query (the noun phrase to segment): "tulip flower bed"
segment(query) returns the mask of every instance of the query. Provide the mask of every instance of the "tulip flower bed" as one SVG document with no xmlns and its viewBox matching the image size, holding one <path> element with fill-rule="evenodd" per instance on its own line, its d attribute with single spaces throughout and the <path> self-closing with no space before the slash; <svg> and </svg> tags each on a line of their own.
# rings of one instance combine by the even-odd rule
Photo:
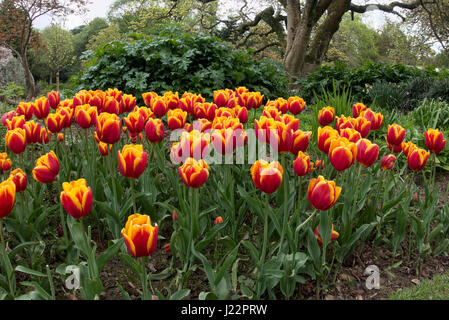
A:
<svg viewBox="0 0 449 320">
<path fill-rule="evenodd" d="M 241 88 L 214 91 L 214 101 L 207 102 L 200 94 L 167 92 L 161 95 L 151 91 L 141 94 L 145 106 L 136 106 L 136 98 L 115 89 L 78 92 L 72 99 L 60 101 L 59 93 L 51 92 L 33 102 L 21 102 L 16 109 L 3 115 L 2 122 L 6 129 L 4 152 L 0 154 L 2 181 L 0 185 L 0 218 L 1 254 L 0 297 L 4 299 L 64 299 L 69 294 L 81 299 L 108 299 L 103 282 L 105 268 L 113 261 L 126 269 L 126 281 L 117 275 L 115 284 L 124 300 L 133 296 L 139 299 L 286 299 L 303 297 L 303 288 L 313 286 L 314 295 L 320 297 L 335 284 L 339 272 L 347 259 L 367 248 L 383 247 L 391 251 L 393 258 L 403 261 L 418 273 L 427 259 L 447 253 L 449 245 L 449 204 L 440 201 L 440 190 L 435 182 L 437 156 L 447 145 L 442 132 L 435 127 L 421 133 L 426 145 L 419 145 L 407 140 L 407 131 L 398 123 L 384 123 L 384 116 L 360 103 L 346 106 L 337 113 L 334 107 L 307 106 L 301 97 L 265 101 L 262 94 Z M 309 131 L 301 130 L 301 117 L 311 118 Z"/>
</svg>

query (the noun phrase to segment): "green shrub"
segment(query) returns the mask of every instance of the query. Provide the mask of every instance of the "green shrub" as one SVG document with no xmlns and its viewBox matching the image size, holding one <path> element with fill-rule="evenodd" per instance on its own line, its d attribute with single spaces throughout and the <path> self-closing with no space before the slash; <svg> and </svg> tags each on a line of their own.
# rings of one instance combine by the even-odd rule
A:
<svg viewBox="0 0 449 320">
<path fill-rule="evenodd" d="M 438 128 L 441 130 L 449 127 L 449 103 L 439 100 L 429 100 L 425 99 L 419 106 L 408 114 L 408 116 L 423 131 L 427 130 L 429 128 Z"/>
<path fill-rule="evenodd" d="M 205 34 L 190 34 L 175 32 L 163 32 L 158 36 L 153 36 L 145 39 L 141 36 L 137 36 L 137 40 L 132 42 L 116 41 L 108 43 L 89 56 L 91 60 L 87 71 L 83 74 L 78 75 L 75 79 L 80 86 L 79 89 L 98 89 L 117 88 L 133 94 L 140 99 L 142 93 L 148 91 L 162 92 L 171 90 L 180 92 L 189 91 L 202 93 L 207 98 L 213 97 L 213 91 L 218 89 L 245 86 L 251 90 L 260 91 L 268 98 L 273 98 L 286 95 L 288 84 L 288 79 L 281 65 L 269 60 L 256 60 L 250 58 L 250 53 L 242 50 L 234 50 L 226 43 L 215 37 Z"/>
<path fill-rule="evenodd" d="M 397 108 L 402 109 L 403 105 L 404 98 L 406 97 L 406 92 L 402 88 L 397 85 L 388 83 L 383 81 L 379 81 L 374 84 L 368 93 L 369 101 L 373 101 L 377 105 L 388 110 L 392 110 Z"/>
<path fill-rule="evenodd" d="M 24 94 L 24 87 L 16 84 L 13 82 L 8 82 L 8 83 L 2 86 L 0 86 L 0 100 L 5 99 L 14 99 L 22 97 Z"/>
</svg>

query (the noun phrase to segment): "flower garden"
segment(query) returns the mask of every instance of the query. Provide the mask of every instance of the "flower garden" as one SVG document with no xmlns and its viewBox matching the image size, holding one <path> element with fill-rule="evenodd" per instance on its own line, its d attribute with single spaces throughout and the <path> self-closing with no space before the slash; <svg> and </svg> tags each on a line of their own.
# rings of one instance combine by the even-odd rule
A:
<svg viewBox="0 0 449 320">
<path fill-rule="evenodd" d="M 104 283 L 106 271 L 114 260 L 125 271 L 112 282 L 124 299 L 302 299 L 306 287 L 311 297 L 321 298 L 334 287 L 344 265 L 365 248 L 384 247 L 419 275 L 427 259 L 445 254 L 449 246 L 449 207 L 447 203 L 449 188 L 439 188 L 436 182 L 438 157 L 447 145 L 440 127 L 419 132 L 419 143 L 412 142 L 405 126 L 361 103 L 330 105 L 309 105 L 298 96 L 268 100 L 260 93 L 240 87 L 214 91 L 213 101 L 194 93 L 144 92 L 141 98 L 146 106 L 136 106 L 140 98 L 115 89 L 80 91 L 70 99 L 63 100 L 53 91 L 32 102 L 21 102 L 14 110 L 4 113 L 1 120 L 6 131 L 1 155 L 0 214 L 1 257 L 0 296 L 4 299 L 108 299 Z"/>
</svg>

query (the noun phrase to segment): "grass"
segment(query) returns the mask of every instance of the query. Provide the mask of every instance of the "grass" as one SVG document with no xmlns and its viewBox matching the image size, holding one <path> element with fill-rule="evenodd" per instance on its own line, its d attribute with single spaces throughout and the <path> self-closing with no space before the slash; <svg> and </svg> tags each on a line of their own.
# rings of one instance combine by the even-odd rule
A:
<svg viewBox="0 0 449 320">
<path fill-rule="evenodd" d="M 423 280 L 420 284 L 410 288 L 404 289 L 400 289 L 389 296 L 388 300 L 449 300 L 449 274 L 447 273 L 434 276 L 432 280 Z"/>
</svg>

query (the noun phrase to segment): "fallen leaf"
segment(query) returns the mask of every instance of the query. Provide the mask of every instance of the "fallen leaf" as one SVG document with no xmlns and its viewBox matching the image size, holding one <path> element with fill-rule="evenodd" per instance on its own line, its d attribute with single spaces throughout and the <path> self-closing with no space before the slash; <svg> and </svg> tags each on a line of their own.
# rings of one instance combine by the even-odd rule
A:
<svg viewBox="0 0 449 320">
<path fill-rule="evenodd" d="M 420 283 L 420 280 L 418 279 L 412 279 L 411 282 L 417 285 L 421 284 Z"/>
</svg>

